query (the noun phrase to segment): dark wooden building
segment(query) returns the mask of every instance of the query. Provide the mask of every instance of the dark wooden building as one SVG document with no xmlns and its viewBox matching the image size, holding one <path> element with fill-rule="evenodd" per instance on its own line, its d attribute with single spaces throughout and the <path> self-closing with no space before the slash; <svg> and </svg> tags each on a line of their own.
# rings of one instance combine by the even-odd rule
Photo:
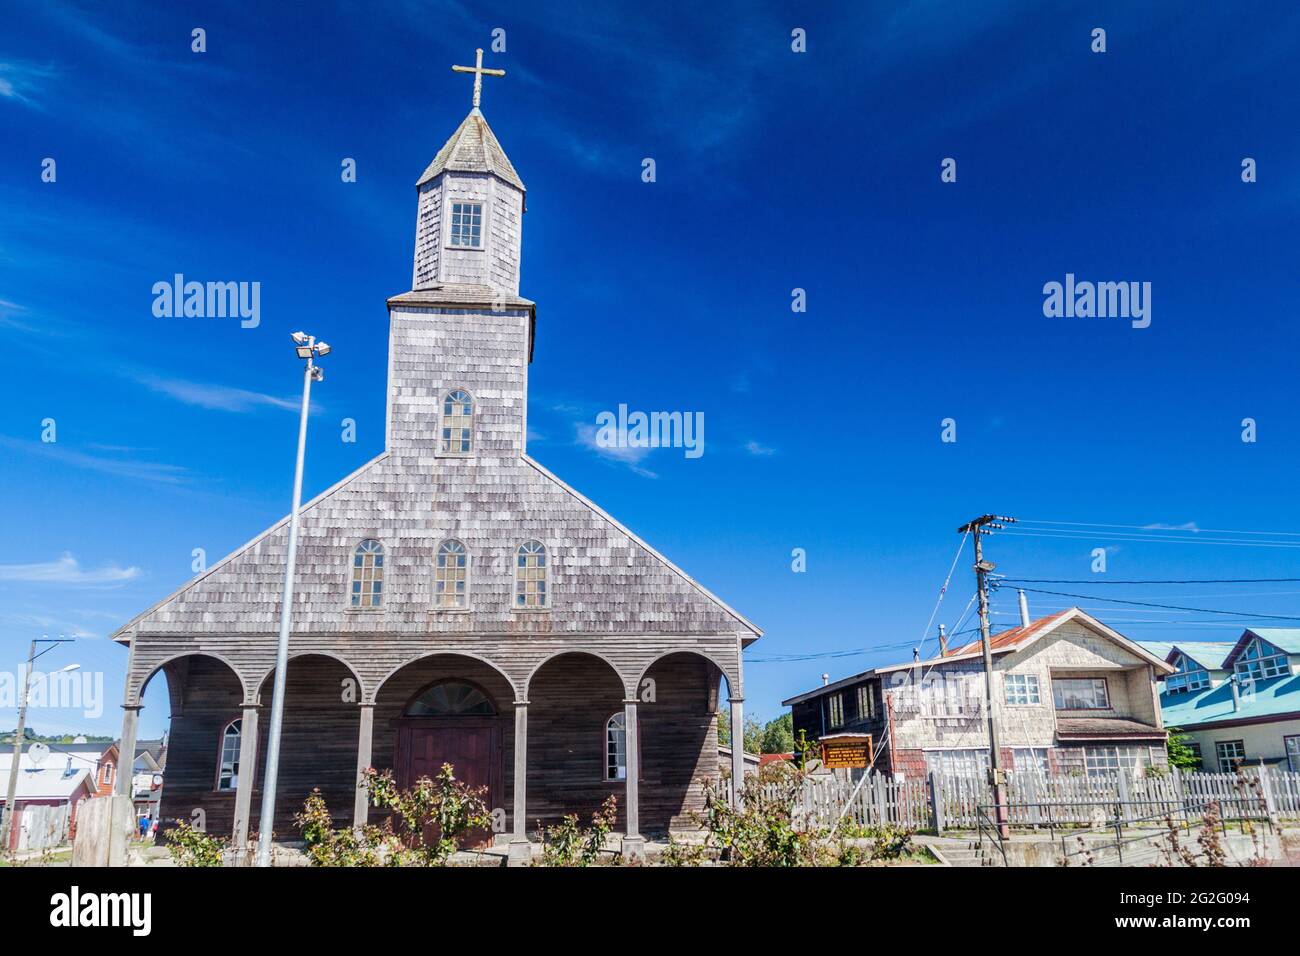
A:
<svg viewBox="0 0 1300 956">
<path fill-rule="evenodd" d="M 720 685 L 725 682 L 734 727 L 743 726 L 741 649 L 761 632 L 613 518 L 527 455 L 527 378 L 537 326 L 535 303 L 518 295 L 524 185 L 476 105 L 419 179 L 412 290 L 390 297 L 386 449 L 302 507 L 276 821 L 277 835 L 294 837 L 292 817 L 312 788 L 320 787 L 337 821 L 366 820 L 368 809 L 357 780 L 364 767 L 391 768 L 405 783 L 450 761 L 461 779 L 485 787 L 514 847 L 525 853 L 536 824 L 594 811 L 611 792 L 618 796 L 625 851 L 638 853 L 642 835 L 687 825 L 707 779 L 718 775 L 716 729 Z M 171 708 L 170 754 L 162 814 L 172 820 L 203 809 L 209 832 L 228 831 L 242 842 L 259 807 L 288 529 L 287 517 L 121 628 L 114 637 L 130 647 L 123 740 L 131 747 L 144 689 L 157 674 L 166 673 Z"/>
</svg>

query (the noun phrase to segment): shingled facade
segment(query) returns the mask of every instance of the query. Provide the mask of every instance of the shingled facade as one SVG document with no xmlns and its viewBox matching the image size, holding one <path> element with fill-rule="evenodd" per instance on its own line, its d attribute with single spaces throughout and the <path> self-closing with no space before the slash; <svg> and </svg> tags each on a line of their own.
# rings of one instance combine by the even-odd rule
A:
<svg viewBox="0 0 1300 956">
<path fill-rule="evenodd" d="M 357 781 L 365 767 L 392 768 L 402 782 L 451 761 L 462 779 L 488 787 L 501 838 L 524 853 L 533 828 L 569 813 L 589 814 L 611 793 L 617 796 L 626 852 L 638 853 L 642 835 L 685 825 L 717 767 L 716 731 L 720 684 L 726 682 L 733 726 L 742 726 L 742 648 L 760 635 L 758 629 L 527 454 L 527 379 L 536 324 L 535 303 L 518 296 L 524 185 L 476 107 L 419 179 L 413 289 L 387 300 L 390 319 L 386 443 L 383 453 L 312 500 L 302 510 L 276 821 L 277 835 L 294 836 L 292 817 L 312 788 L 320 787 L 337 821 L 364 821 L 369 811 Z M 204 809 L 209 832 L 228 830 L 241 844 L 257 816 L 286 556 L 287 517 L 121 628 L 114 638 L 130 646 L 123 739 L 131 745 L 144 689 L 158 672 L 166 673 L 172 711 L 170 761 L 161 814 L 171 820 Z"/>
</svg>

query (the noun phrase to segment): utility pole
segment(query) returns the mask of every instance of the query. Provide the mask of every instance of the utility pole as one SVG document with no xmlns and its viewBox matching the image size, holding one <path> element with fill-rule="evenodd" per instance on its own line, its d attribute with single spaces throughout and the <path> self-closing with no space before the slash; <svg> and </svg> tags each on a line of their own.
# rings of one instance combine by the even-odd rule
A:
<svg viewBox="0 0 1300 956">
<path fill-rule="evenodd" d="M 959 533 L 973 535 L 977 581 L 982 655 L 985 677 L 985 700 L 990 756 L 989 780 L 994 796 L 995 821 L 1002 839 L 1009 837 L 1008 810 L 1006 797 L 1005 772 L 1002 768 L 997 725 L 996 700 L 993 687 L 993 672 L 988 611 L 987 576 L 996 567 L 993 563 L 984 561 L 982 551 L 982 534 L 1004 528 L 1006 524 L 1016 522 L 1015 518 L 986 514 L 969 522 L 957 529 Z"/>
<path fill-rule="evenodd" d="M 3 847 L 6 851 L 13 845 L 16 816 L 15 812 L 16 796 L 16 786 L 19 774 L 33 664 L 36 659 L 54 648 L 49 647 L 37 654 L 37 645 L 44 643 L 55 645 L 72 642 L 72 638 L 47 639 L 32 640 L 24 671 L 18 719 L 13 742 L 13 754 L 4 808 Z M 70 665 L 62 670 L 75 670 L 77 665 Z"/>
</svg>

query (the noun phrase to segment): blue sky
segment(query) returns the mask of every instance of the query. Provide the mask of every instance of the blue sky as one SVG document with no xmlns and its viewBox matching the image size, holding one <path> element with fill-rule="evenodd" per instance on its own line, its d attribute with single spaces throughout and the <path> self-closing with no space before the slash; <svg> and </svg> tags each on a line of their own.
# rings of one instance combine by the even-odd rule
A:
<svg viewBox="0 0 1300 956">
<path fill-rule="evenodd" d="M 504 27 L 508 49 L 486 58 L 509 75 L 485 80 L 484 112 L 528 187 L 521 292 L 538 302 L 538 336 L 531 374 L 530 452 L 766 630 L 746 670 L 748 710 L 772 718 L 784 697 L 873 664 L 909 658 L 954 556 L 961 521 L 989 510 L 1027 519 L 1019 532 L 991 539 L 988 554 L 1009 577 L 1103 580 L 1295 577 L 1299 432 L 1295 396 L 1300 130 L 1294 105 L 1300 11 L 1287 3 L 1207 6 L 1188 16 L 1177 5 L 964 3 L 631 5 L 555 4 L 527 13 L 506 4 L 329 4 L 319 13 L 219 4 L 11 5 L 0 45 L 0 338 L 5 361 L 0 419 L 0 654 L 14 671 L 31 637 L 65 633 L 79 640 L 43 659 L 104 673 L 104 716 L 49 709 L 32 712 L 36 729 L 117 733 L 125 651 L 104 636 L 188 579 L 194 547 L 218 559 L 288 510 L 299 372 L 286 333 L 306 327 L 335 346 L 313 416 L 305 491 L 317 492 L 382 450 L 387 296 L 410 288 L 416 178 L 468 110 L 470 79 L 449 72 Z M 1246 612 L 1239 618 L 1127 607 L 1095 612 L 1133 637 L 1231 639 L 1261 614 L 1296 615 L 1299 584 L 1109 588 L 1081 583 L 1056 590 Z M 582 441 L 597 412 L 619 406 L 705 412 L 707 452 L 697 460 L 664 448 L 629 461 Z M 151 285 L 174 275 L 262 283 L 262 323 L 153 317 Z M 1044 317 L 1042 286 L 1065 278 L 1152 282 L 1152 323 Z M 973 590 L 967 549 L 937 620 L 953 625 Z M 145 735 L 165 729 L 166 699 L 156 681 L 141 720 Z M 1106 604 L 1031 594 L 1034 611 Z M 995 595 L 995 626 L 1014 622 L 1014 593 Z M 764 658 L 859 650 L 855 656 L 776 662 Z M 357 442 L 339 441 L 341 418 L 356 418 Z M 1107 29 L 1107 53 L 1090 52 L 1092 28 Z M 957 159 L 957 183 L 939 182 L 944 157 Z M 1095 547 L 1109 548 L 1105 575 L 1090 571 Z M 1242 158 L 1258 161 L 1258 183 L 1241 182 Z M 190 52 L 193 27 L 207 30 L 207 53 Z M 1241 442 L 1242 418 L 1258 421 L 1258 442 Z M 341 182 L 342 158 L 357 160 L 358 182 Z M 807 549 L 807 572 L 791 572 L 791 549 Z M 807 313 L 790 311 L 793 288 L 807 289 Z M 939 441 L 944 417 L 957 420 L 957 442 Z M 790 51 L 793 28 L 807 30 L 807 53 Z M 657 182 L 641 182 L 642 158 L 656 159 Z M 57 182 L 41 182 L 43 158 L 57 160 Z M 56 420 L 57 442 L 40 441 L 45 418 Z"/>
</svg>

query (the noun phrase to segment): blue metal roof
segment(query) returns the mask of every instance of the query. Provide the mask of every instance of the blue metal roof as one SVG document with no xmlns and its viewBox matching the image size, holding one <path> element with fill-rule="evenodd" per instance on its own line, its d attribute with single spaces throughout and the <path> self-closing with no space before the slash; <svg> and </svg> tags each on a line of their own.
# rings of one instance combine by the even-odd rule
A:
<svg viewBox="0 0 1300 956">
<path fill-rule="evenodd" d="M 1247 693 L 1248 685 L 1242 689 L 1240 708 L 1234 712 L 1232 690 L 1227 680 L 1217 686 L 1187 693 L 1170 694 L 1164 691 L 1159 697 L 1164 724 L 1170 728 L 1194 729 L 1197 725 L 1216 721 L 1262 719 L 1300 711 L 1300 676 L 1285 675 L 1254 682 L 1253 693 Z"/>
<path fill-rule="evenodd" d="M 1249 631 L 1288 654 L 1300 654 L 1300 628 L 1250 628 Z"/>
<path fill-rule="evenodd" d="M 1224 670 L 1224 660 L 1236 645 L 1235 641 L 1221 642 L 1187 641 L 1166 642 L 1161 641 L 1141 641 L 1142 645 L 1158 656 L 1167 659 L 1173 651 L 1177 650 L 1205 668 L 1211 670 Z"/>
</svg>

